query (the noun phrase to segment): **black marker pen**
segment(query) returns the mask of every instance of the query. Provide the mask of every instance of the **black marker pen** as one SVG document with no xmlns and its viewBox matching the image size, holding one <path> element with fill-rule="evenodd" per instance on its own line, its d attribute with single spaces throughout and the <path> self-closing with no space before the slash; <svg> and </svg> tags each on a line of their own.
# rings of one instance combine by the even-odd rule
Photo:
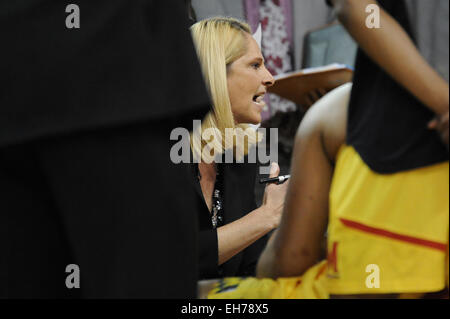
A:
<svg viewBox="0 0 450 319">
<path fill-rule="evenodd" d="M 282 184 L 291 177 L 289 176 L 291 175 L 283 175 L 285 176 L 281 176 L 270 178 L 264 178 L 260 179 L 259 183 L 262 184 L 267 183 L 271 183 Z"/>
</svg>

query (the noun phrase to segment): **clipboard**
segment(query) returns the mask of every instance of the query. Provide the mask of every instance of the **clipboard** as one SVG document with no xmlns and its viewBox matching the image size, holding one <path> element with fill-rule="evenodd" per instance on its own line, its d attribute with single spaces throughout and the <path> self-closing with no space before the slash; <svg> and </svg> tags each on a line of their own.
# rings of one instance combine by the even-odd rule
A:
<svg viewBox="0 0 450 319">
<path fill-rule="evenodd" d="M 274 85 L 268 88 L 268 92 L 276 94 L 293 102 L 299 105 L 307 105 L 307 93 L 315 89 L 322 88 L 329 91 L 339 86 L 352 81 L 353 75 L 353 70 L 347 66 L 342 64 L 331 64 L 326 66 L 320 67 L 303 69 L 299 71 L 282 74 L 274 77 L 276 81 Z"/>
</svg>

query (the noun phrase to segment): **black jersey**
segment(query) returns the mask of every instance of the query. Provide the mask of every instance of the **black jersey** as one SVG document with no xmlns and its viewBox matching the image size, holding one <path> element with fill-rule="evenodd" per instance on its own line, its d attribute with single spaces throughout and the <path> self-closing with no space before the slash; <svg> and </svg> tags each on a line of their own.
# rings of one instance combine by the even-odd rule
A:
<svg viewBox="0 0 450 319">
<path fill-rule="evenodd" d="M 448 152 L 436 132 L 427 128 L 427 124 L 434 117 L 434 113 L 424 105 L 383 70 L 359 48 L 357 55 L 351 97 L 349 106 L 346 143 L 354 147 L 368 166 L 373 170 L 379 173 L 393 173 L 412 169 L 429 165 L 448 160 Z M 413 40 L 415 40 L 410 25 L 407 8 L 403 0 L 399 1 L 382 0 L 378 3 L 403 27 Z"/>
</svg>

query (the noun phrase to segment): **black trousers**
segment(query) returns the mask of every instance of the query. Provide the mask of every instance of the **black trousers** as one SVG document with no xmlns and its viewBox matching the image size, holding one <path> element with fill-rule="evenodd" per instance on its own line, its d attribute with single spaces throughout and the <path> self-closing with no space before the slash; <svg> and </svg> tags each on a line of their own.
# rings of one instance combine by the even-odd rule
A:
<svg viewBox="0 0 450 319">
<path fill-rule="evenodd" d="M 169 158 L 171 142 L 169 138 L 171 123 L 159 121 L 64 136 L 0 148 L 0 298 L 195 298 L 197 275 L 197 214 L 199 204 L 187 178 L 188 167 L 172 164 Z M 74 272 L 66 273 L 66 266 L 75 263 L 80 269 L 80 288 L 67 289 L 66 278 Z"/>
</svg>

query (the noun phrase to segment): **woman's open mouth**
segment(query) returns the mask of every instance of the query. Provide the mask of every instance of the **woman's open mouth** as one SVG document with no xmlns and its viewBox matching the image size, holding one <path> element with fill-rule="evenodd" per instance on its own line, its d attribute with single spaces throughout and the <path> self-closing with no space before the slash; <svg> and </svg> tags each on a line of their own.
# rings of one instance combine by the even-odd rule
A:
<svg viewBox="0 0 450 319">
<path fill-rule="evenodd" d="M 263 93 L 261 94 L 255 95 L 253 98 L 253 102 L 260 107 L 261 107 L 265 106 L 266 102 L 265 104 L 264 98 L 265 94 Z"/>
</svg>

